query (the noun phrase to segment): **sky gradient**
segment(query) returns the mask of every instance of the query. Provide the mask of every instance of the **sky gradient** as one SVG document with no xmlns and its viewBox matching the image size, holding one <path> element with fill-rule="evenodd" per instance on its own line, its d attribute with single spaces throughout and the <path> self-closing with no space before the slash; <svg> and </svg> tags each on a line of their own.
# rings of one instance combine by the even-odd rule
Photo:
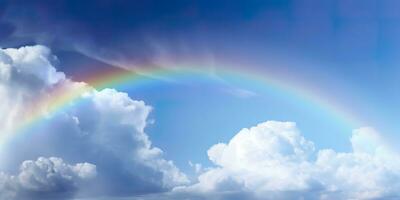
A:
<svg viewBox="0 0 400 200">
<path fill-rule="evenodd" d="M 315 1 L 305 0 L 221 1 L 160 1 L 156 0 L 122 1 L 35 0 L 29 1 L 0 1 L 0 94 L 3 98 L 0 103 L 0 199 L 116 199 L 120 198 L 147 199 L 261 199 L 274 199 L 396 199 L 400 184 L 400 164 L 396 160 L 400 156 L 396 142 L 399 138 L 400 69 L 399 65 L 400 45 L 400 2 L 393 0 L 329 0 Z"/>
</svg>

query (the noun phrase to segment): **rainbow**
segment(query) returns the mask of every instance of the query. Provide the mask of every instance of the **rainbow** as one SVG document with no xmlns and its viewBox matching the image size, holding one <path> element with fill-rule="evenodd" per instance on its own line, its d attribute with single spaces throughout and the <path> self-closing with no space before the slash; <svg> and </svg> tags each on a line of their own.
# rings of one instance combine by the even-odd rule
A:
<svg viewBox="0 0 400 200">
<path fill-rule="evenodd" d="M 160 77 L 168 81 L 185 80 L 191 80 L 200 78 L 205 81 L 214 80 L 219 76 L 222 80 L 232 78 L 242 80 L 250 80 L 260 87 L 266 87 L 271 88 L 275 91 L 289 93 L 291 97 L 308 103 L 328 113 L 336 118 L 354 127 L 359 125 L 360 121 L 356 119 L 352 113 L 346 111 L 339 106 L 326 100 L 306 89 L 285 83 L 271 76 L 261 75 L 257 73 L 249 73 L 245 71 L 235 70 L 219 70 L 215 73 L 211 73 L 207 70 L 200 70 L 193 68 L 189 69 L 187 68 L 184 70 L 177 70 L 155 69 L 144 71 L 140 74 L 130 72 L 118 69 L 94 73 L 84 77 L 85 83 L 74 82 L 74 84 L 60 84 L 54 87 L 50 94 L 41 98 L 31 106 L 31 109 L 24 114 L 24 120 L 19 126 L 4 137 L 0 138 L 1 142 L 7 141 L 17 135 L 22 133 L 46 121 L 51 116 L 66 109 L 69 105 L 79 103 L 83 98 L 86 93 L 101 90 L 105 88 L 112 88 L 124 85 L 131 87 L 145 87 L 161 80 L 153 77 Z M 65 88 L 65 85 L 72 85 L 77 88 Z M 67 79 L 66 81 L 73 82 Z"/>
</svg>

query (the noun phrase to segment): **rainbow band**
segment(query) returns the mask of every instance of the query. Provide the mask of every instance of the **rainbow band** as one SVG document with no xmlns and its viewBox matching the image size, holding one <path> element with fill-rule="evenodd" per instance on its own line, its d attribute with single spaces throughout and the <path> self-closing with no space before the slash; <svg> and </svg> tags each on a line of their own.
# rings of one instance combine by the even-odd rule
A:
<svg viewBox="0 0 400 200">
<path fill-rule="evenodd" d="M 105 73 L 95 73 L 89 76 L 85 77 L 85 81 L 89 84 L 79 83 L 74 83 L 79 85 L 75 88 L 62 88 L 63 85 L 70 85 L 68 84 L 60 84 L 61 88 L 57 88 L 51 95 L 44 98 L 32 105 L 33 109 L 26 114 L 24 122 L 18 127 L 11 134 L 7 134 L 6 138 L 0 138 L 2 143 L 8 140 L 17 134 L 31 128 L 45 120 L 47 115 L 48 116 L 63 110 L 71 104 L 79 102 L 82 98 L 83 94 L 106 88 L 111 88 L 126 85 L 137 87 L 142 87 L 161 80 L 148 77 L 159 77 L 173 81 L 182 78 L 201 77 L 207 79 L 215 79 L 215 75 L 209 74 L 211 72 L 191 69 L 175 71 L 162 69 L 153 69 L 143 72 L 146 76 L 136 74 L 121 70 L 108 71 Z M 272 88 L 278 91 L 283 91 L 290 94 L 294 97 L 310 103 L 327 112 L 338 119 L 354 126 L 360 122 L 354 118 L 352 114 L 345 112 L 337 106 L 304 89 L 298 87 L 296 88 L 290 85 L 280 82 L 272 77 L 250 74 L 243 71 L 225 70 L 219 70 L 217 76 L 226 77 L 232 77 L 245 80 L 251 80 L 262 86 Z"/>
</svg>

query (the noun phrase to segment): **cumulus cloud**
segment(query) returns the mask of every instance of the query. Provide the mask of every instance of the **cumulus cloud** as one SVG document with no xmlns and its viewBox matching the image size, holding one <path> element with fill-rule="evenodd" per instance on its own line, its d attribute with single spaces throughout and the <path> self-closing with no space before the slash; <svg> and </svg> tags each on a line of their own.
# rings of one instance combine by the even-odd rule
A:
<svg viewBox="0 0 400 200">
<path fill-rule="evenodd" d="M 32 160 L 42 156 L 48 157 L 55 156 L 60 157 L 69 162 L 93 163 L 97 170 L 96 180 L 75 192 L 80 195 L 130 195 L 162 192 L 176 186 L 188 183 L 188 178 L 170 161 L 163 158 L 163 150 L 153 146 L 145 131 L 148 116 L 152 109 L 142 101 L 133 100 L 126 93 L 122 93 L 112 89 L 106 89 L 98 91 L 86 84 L 71 81 L 61 72 L 57 72 L 54 66 L 56 59 L 48 48 L 43 46 L 33 46 L 16 49 L 0 49 L 0 95 L 2 96 L 0 130 L 2 141 L 7 141 L 1 145 L 0 158 L 0 169 L 7 170 L 15 169 L 23 161 L 22 168 L 35 170 L 43 162 L 59 163 L 54 159 L 47 160 L 39 159 L 35 162 L 23 162 L 27 160 Z M 18 184 L 28 187 L 33 180 L 32 190 L 41 183 L 40 188 L 59 187 L 51 180 L 63 178 L 63 174 L 52 178 L 49 182 L 40 182 L 41 176 L 34 176 L 26 171 L 22 171 L 20 176 L 28 181 Z M 61 96 L 75 93 L 80 90 L 85 90 L 83 94 L 79 95 L 76 100 L 57 112 L 49 112 L 50 105 Z M 20 127 L 33 113 L 40 113 L 43 117 L 32 126 Z M 82 178 L 87 175 L 87 167 L 79 165 L 69 170 L 77 171 L 77 176 Z M 13 190 L 17 197 L 23 190 Z M 16 137 L 12 135 L 17 133 L 22 137 Z M 3 179 L 10 179 L 9 175 Z"/>
<path fill-rule="evenodd" d="M 373 128 L 361 128 L 354 131 L 350 139 L 352 150 L 348 152 L 338 152 L 332 149 L 317 150 L 312 142 L 304 138 L 293 122 L 268 121 L 240 131 L 229 142 L 216 144 L 208 150 L 208 157 L 215 166 L 209 167 L 191 163 L 198 175 L 196 183 L 190 184 L 187 177 L 171 161 L 164 158 L 162 150 L 154 146 L 145 131 L 152 108 L 142 101 L 134 100 L 126 94 L 112 89 L 97 90 L 84 83 L 75 82 L 67 78 L 64 73 L 56 71 L 54 64 L 58 61 L 45 46 L 32 46 L 15 49 L 0 49 L 0 60 L 0 141 L 5 141 L 0 146 L 0 184 L 0 199 L 44 199 L 81 198 L 97 199 L 101 196 L 106 199 L 121 196 L 133 196 L 138 199 L 362 199 L 400 198 L 396 193 L 400 190 L 400 155 L 386 144 L 383 138 Z M 50 105 L 60 96 L 82 90 L 86 91 L 57 112 L 49 112 Z M 42 117 L 32 126 L 20 127 L 32 113 L 40 113 Z M 79 163 L 73 165 L 66 163 Z"/>
<path fill-rule="evenodd" d="M 53 193 L 62 193 L 69 195 L 71 191 L 75 190 L 82 186 L 85 182 L 95 177 L 97 173 L 95 165 L 88 163 L 79 163 L 75 165 L 70 165 L 64 162 L 61 158 L 53 157 L 48 158 L 40 157 L 35 161 L 31 160 L 24 161 L 21 165 L 17 174 L 13 175 L 2 173 L 0 175 L 0 199 L 24 199 L 28 198 L 32 199 L 37 198 L 45 199 L 51 197 Z"/>
<path fill-rule="evenodd" d="M 208 152 L 209 158 L 216 166 L 201 174 L 198 178 L 198 183 L 187 187 L 178 187 L 174 189 L 175 193 L 182 194 L 195 194 L 204 198 L 208 198 L 212 195 L 219 195 L 218 198 L 225 199 L 232 199 L 232 194 L 243 195 L 247 194 L 250 199 L 362 199 L 395 198 L 400 188 L 400 168 L 399 155 L 388 147 L 376 131 L 371 128 L 363 128 L 355 130 L 350 140 L 353 151 L 345 153 L 327 149 L 316 151 L 313 143 L 302 136 L 294 123 L 290 122 L 267 121 L 249 129 L 243 129 L 227 143 L 220 143 L 211 147 Z"/>
<path fill-rule="evenodd" d="M 2 102 L 0 106 L 0 111 L 3 115 L 0 115 L 0 125 L 3 135 L 6 130 L 15 126 L 14 121 L 18 121 L 29 103 L 39 96 L 43 95 L 46 96 L 44 90 L 50 88 L 60 81 L 65 79 L 65 75 L 60 72 L 56 72 L 55 68 L 52 66 L 51 61 L 56 59 L 50 53 L 49 49 L 43 46 L 37 46 L 33 47 L 24 47 L 17 49 L 0 49 L 0 94 L 2 98 Z"/>
</svg>

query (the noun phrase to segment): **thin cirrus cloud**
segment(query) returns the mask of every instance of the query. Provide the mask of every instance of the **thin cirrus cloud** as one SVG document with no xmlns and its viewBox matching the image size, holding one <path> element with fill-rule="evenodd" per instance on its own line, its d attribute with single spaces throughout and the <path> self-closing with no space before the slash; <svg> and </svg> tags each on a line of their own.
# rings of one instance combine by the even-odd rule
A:
<svg viewBox="0 0 400 200">
<path fill-rule="evenodd" d="M 292 199 L 296 198 L 313 199 L 365 199 L 394 198 L 398 197 L 396 193 L 400 188 L 400 169 L 399 154 L 388 146 L 377 132 L 371 128 L 361 128 L 353 131 L 350 141 L 352 148 L 351 152 L 337 152 L 331 149 L 316 150 L 314 143 L 303 137 L 293 122 L 268 121 L 242 130 L 226 143 L 215 144 L 208 151 L 209 160 L 215 165 L 209 168 L 202 168 L 200 164 L 193 164 L 198 170 L 193 182 L 175 166 L 173 162 L 164 158 L 162 150 L 153 146 L 145 130 L 149 113 L 153 109 L 142 101 L 133 100 L 127 94 L 111 89 L 97 90 L 91 89 L 79 98 L 79 103 L 69 105 L 66 109 L 44 118 L 41 125 L 16 139 L 11 138 L 2 148 L 0 154 L 0 166 L 3 171 L 0 175 L 0 199 L 7 199 L 83 199 L 110 199 L 127 197 L 142 199 Z M 0 93 L 2 97 L 0 122 L 2 135 L 13 132 L 30 106 L 40 98 L 52 96 L 52 90 L 62 87 L 65 93 L 89 85 L 69 80 L 63 73 L 56 70 L 52 63 L 56 58 L 46 46 L 29 46 L 15 49 L 1 49 L 0 54 Z M 42 113 L 46 113 L 45 106 Z"/>
</svg>

